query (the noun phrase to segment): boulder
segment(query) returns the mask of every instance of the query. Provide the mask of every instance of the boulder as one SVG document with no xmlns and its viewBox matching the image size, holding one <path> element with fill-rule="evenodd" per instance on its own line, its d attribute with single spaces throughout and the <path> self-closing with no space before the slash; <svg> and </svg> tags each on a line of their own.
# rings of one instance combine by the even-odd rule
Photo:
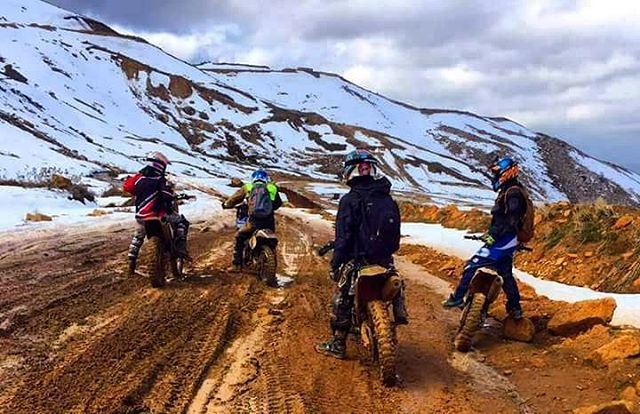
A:
<svg viewBox="0 0 640 414">
<path fill-rule="evenodd" d="M 623 260 L 627 260 L 635 255 L 635 251 L 629 251 L 622 254 L 621 253 L 621 257 Z"/>
<path fill-rule="evenodd" d="M 596 325 L 604 325 L 610 322 L 617 304 L 613 298 L 605 298 L 594 300 L 586 300 L 567 305 L 557 312 L 551 319 L 548 324 L 548 329 L 552 334 L 562 336 L 571 336 L 587 330 Z"/>
<path fill-rule="evenodd" d="M 57 174 L 53 174 L 50 178 L 49 182 L 49 186 L 52 188 L 59 189 L 67 189 L 71 188 L 73 184 L 71 180 L 70 179 L 63 176 Z"/>
<path fill-rule="evenodd" d="M 633 403 L 629 401 L 622 400 L 618 400 L 598 405 L 583 407 L 573 410 L 573 414 L 633 414 Z"/>
<path fill-rule="evenodd" d="M 632 223 L 634 218 L 628 215 L 623 215 L 625 216 L 620 217 L 613 226 L 611 230 L 618 230 L 626 227 Z"/>
<path fill-rule="evenodd" d="M 41 213 L 27 213 L 26 217 L 26 221 L 40 222 L 45 221 L 52 221 L 52 217 L 49 216 Z"/>
<path fill-rule="evenodd" d="M 535 327 L 532 321 L 528 318 L 524 318 L 517 320 L 509 317 L 505 319 L 503 329 L 503 334 L 506 338 L 518 341 L 525 342 L 531 342 L 535 335 Z"/>
<path fill-rule="evenodd" d="M 607 366 L 611 361 L 632 357 L 640 354 L 640 343 L 637 337 L 629 335 L 625 335 L 615 339 L 611 342 L 595 350 L 588 360 L 593 363 L 594 366 L 601 367 Z"/>
<path fill-rule="evenodd" d="M 582 360 L 586 360 L 593 354 L 595 350 L 611 342 L 614 338 L 610 333 L 609 328 L 603 325 L 597 325 L 584 333 L 578 335 L 574 337 L 568 337 L 553 347 L 559 350 L 567 351 L 571 354 L 576 356 Z"/>
<path fill-rule="evenodd" d="M 111 213 L 112 212 L 99 209 L 94 209 L 93 211 L 88 214 L 88 216 L 95 217 L 99 217 L 111 214 Z"/>
<path fill-rule="evenodd" d="M 620 399 L 637 403 L 639 398 L 635 387 L 631 386 L 628 386 L 622 391 L 620 395 Z"/>
</svg>

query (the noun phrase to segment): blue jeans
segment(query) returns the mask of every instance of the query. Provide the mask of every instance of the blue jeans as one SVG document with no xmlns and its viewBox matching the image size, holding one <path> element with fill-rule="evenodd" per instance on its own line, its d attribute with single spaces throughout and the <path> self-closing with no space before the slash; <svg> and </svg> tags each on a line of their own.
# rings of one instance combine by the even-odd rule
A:
<svg viewBox="0 0 640 414">
<path fill-rule="evenodd" d="M 503 278 L 503 283 L 502 287 L 507 297 L 506 311 L 521 310 L 519 290 L 515 279 L 513 275 L 513 256 L 517 246 L 517 240 L 515 235 L 508 235 L 497 240 L 491 247 L 483 246 L 466 264 L 460 281 L 454 293 L 454 299 L 459 301 L 463 299 L 468 289 L 472 279 L 477 269 L 485 267 L 493 269 Z"/>
</svg>

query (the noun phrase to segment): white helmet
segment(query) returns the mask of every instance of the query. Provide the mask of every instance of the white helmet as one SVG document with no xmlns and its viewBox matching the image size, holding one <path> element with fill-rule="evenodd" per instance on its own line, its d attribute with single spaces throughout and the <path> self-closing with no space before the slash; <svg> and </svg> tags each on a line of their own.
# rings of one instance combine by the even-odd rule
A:
<svg viewBox="0 0 640 414">
<path fill-rule="evenodd" d="M 150 167 L 162 172 L 166 170 L 167 165 L 172 164 L 169 160 L 165 155 L 158 151 L 153 151 L 148 154 L 146 158 L 147 164 Z"/>
</svg>

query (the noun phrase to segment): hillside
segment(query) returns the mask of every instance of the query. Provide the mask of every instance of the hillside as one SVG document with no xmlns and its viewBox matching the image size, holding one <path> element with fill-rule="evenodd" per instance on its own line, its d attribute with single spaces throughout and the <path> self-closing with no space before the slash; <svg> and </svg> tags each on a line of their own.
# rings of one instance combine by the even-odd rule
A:
<svg viewBox="0 0 640 414">
<path fill-rule="evenodd" d="M 586 201 L 600 196 L 617 205 L 640 203 L 640 176 L 620 167 L 594 159 L 562 141 L 533 131 L 504 118 L 488 118 L 464 112 L 415 108 L 370 92 L 336 75 L 316 72 L 308 68 L 273 70 L 266 67 L 228 64 L 190 65 L 137 38 L 120 35 L 101 23 L 76 15 L 37 0 L 5 0 L 0 6 L 0 135 L 0 180 L 24 182 L 46 179 L 53 173 L 71 176 L 103 178 L 139 169 L 139 159 L 150 150 L 162 150 L 175 162 L 171 170 L 181 175 L 206 178 L 242 175 L 258 164 L 287 176 L 328 183 L 335 182 L 341 156 L 355 147 L 369 147 L 377 152 L 397 191 L 426 194 L 433 202 L 488 205 L 493 198 L 483 166 L 497 154 L 511 154 L 523 165 L 524 177 L 538 201 Z"/>
<path fill-rule="evenodd" d="M 536 235 L 528 245 L 533 248 L 533 253 L 516 256 L 515 266 L 540 278 L 560 282 L 564 284 L 589 288 L 597 291 L 629 293 L 640 291 L 640 210 L 636 208 L 606 205 L 601 199 L 594 203 L 573 205 L 566 202 L 560 202 L 543 206 L 536 211 Z M 467 230 L 474 232 L 483 232 L 489 226 L 490 216 L 479 210 L 461 211 L 453 205 L 442 208 L 432 205 L 419 205 L 407 202 L 401 205 L 404 220 L 408 222 L 439 223 L 446 227 Z"/>
</svg>

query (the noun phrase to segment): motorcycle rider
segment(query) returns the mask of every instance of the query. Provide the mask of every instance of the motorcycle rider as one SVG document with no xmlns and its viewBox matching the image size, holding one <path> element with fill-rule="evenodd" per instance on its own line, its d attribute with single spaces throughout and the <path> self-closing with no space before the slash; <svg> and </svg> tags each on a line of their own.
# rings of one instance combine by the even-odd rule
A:
<svg viewBox="0 0 640 414">
<path fill-rule="evenodd" d="M 223 202 L 223 208 L 227 209 L 242 205 L 246 200 L 247 206 L 248 220 L 240 227 L 236 234 L 233 259 L 232 263 L 234 271 L 239 271 L 242 266 L 242 260 L 244 244 L 251 236 L 255 230 L 266 229 L 275 231 L 275 217 L 274 212 L 282 206 L 282 200 L 277 187 L 271 180 L 268 174 L 265 170 L 260 168 L 253 172 L 251 176 L 251 182 L 243 184 L 240 189 Z M 252 211 L 252 203 L 255 203 L 254 197 L 258 197 L 265 189 L 271 203 L 271 212 L 264 217 L 259 216 Z M 238 212 L 237 220 L 245 213 Z"/>
<path fill-rule="evenodd" d="M 391 182 L 386 178 L 379 175 L 377 161 L 367 150 L 354 150 L 346 156 L 343 171 L 343 178 L 350 189 L 349 193 L 341 198 L 335 224 L 335 242 L 331 266 L 330 277 L 335 282 L 339 282 L 333 298 L 333 312 L 330 326 L 334 336 L 327 341 L 316 345 L 315 349 L 320 353 L 342 359 L 346 353 L 346 341 L 352 322 L 353 297 L 349 294 L 351 282 L 350 273 L 363 264 L 374 264 L 386 267 L 393 266 L 393 254 L 398 250 L 400 235 L 400 216 L 398 206 L 390 197 Z M 370 240 L 366 240 L 365 230 L 370 224 L 370 217 L 393 218 L 387 221 L 392 223 L 393 229 L 386 234 L 395 234 L 390 240 L 381 240 L 384 253 L 371 254 Z M 396 324 L 408 324 L 408 317 L 404 301 L 404 286 L 393 302 L 394 317 Z M 368 209 L 374 199 L 388 199 L 388 204 L 383 204 L 388 211 L 379 208 L 374 211 Z"/>
<path fill-rule="evenodd" d="M 189 223 L 185 217 L 178 212 L 172 185 L 168 182 L 165 175 L 167 166 L 171 164 L 167 157 L 160 152 L 155 151 L 148 154 L 145 160 L 147 164 L 137 174 L 127 177 L 122 187 L 125 191 L 135 196 L 136 216 L 136 228 L 128 251 L 129 273 L 134 275 L 139 252 L 146 236 L 145 227 L 145 221 L 165 218 L 174 228 L 175 232 L 177 253 L 184 258 L 188 257 L 186 241 Z"/>
<path fill-rule="evenodd" d="M 517 235 L 527 207 L 524 188 L 518 179 L 519 166 L 511 157 L 497 158 L 489 168 L 492 175 L 492 187 L 498 194 L 491 212 L 492 218 L 488 232 L 483 237 L 484 246 L 466 263 L 462 276 L 456 289 L 443 304 L 444 308 L 462 307 L 464 303 L 464 298 L 473 277 L 477 269 L 484 267 L 493 268 L 503 279 L 503 289 L 507 297 L 506 309 L 509 315 L 515 319 L 521 319 L 523 316 L 517 283 L 513 275 L 513 257 L 518 245 Z"/>
<path fill-rule="evenodd" d="M 249 218 L 248 215 L 248 206 L 246 202 L 242 202 L 236 206 L 236 226 L 238 230 L 244 226 L 247 222 Z M 229 186 L 235 188 L 243 188 L 244 184 L 241 179 L 237 177 L 233 177 L 230 182 Z"/>
</svg>

